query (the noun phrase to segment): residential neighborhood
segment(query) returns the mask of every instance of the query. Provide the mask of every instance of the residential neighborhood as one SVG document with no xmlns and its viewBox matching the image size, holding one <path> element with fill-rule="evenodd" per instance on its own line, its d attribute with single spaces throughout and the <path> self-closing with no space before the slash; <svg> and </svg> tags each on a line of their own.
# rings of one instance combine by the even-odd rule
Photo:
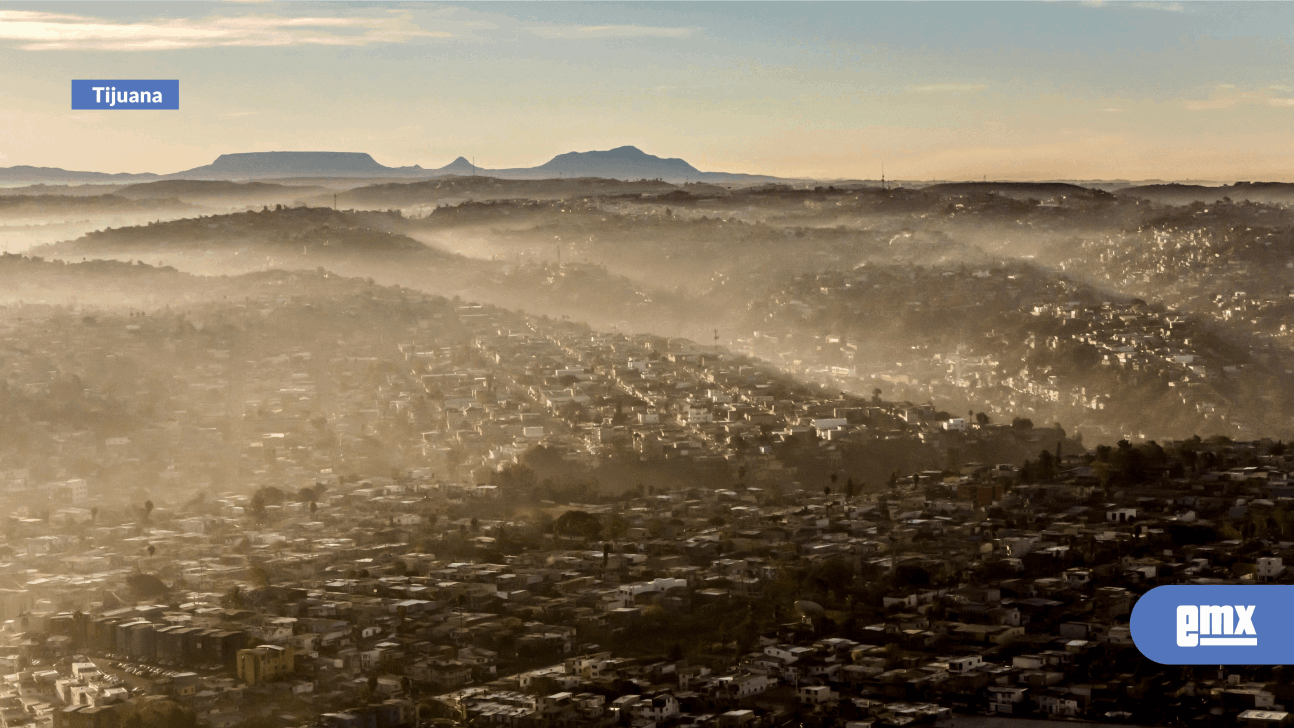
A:
<svg viewBox="0 0 1294 728">
<path fill-rule="evenodd" d="M 0 476 L 11 515 L 5 523 L 0 604 L 5 726 L 412 726 L 416 725 L 613 726 L 947 725 L 1002 716 L 1128 723 L 1170 719 L 1204 725 L 1287 721 L 1278 668 L 1155 668 L 1135 656 L 1127 621 L 1138 596 L 1156 585 L 1280 582 L 1294 553 L 1294 453 L 1275 440 L 1233 441 L 1225 437 L 1085 447 L 1059 427 L 939 411 L 933 406 L 797 383 L 759 360 L 713 344 L 620 333 L 316 273 L 275 273 L 245 281 L 237 303 L 196 301 L 184 310 L 72 316 L 58 309 L 7 309 L 3 358 L 9 423 L 24 417 L 27 448 L 7 453 Z M 338 340 L 304 336 L 318 319 L 337 322 Z M 1061 306 L 1035 312 L 1063 318 L 1093 309 Z"/>
</svg>

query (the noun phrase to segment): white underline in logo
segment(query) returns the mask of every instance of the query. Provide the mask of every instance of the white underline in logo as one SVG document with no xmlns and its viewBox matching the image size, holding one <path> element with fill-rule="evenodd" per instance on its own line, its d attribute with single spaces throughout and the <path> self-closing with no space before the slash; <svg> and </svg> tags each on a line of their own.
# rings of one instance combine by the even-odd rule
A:
<svg viewBox="0 0 1294 728">
<path fill-rule="evenodd" d="M 1200 637 L 1199 642 L 1200 646 L 1257 646 L 1257 637 Z"/>
</svg>

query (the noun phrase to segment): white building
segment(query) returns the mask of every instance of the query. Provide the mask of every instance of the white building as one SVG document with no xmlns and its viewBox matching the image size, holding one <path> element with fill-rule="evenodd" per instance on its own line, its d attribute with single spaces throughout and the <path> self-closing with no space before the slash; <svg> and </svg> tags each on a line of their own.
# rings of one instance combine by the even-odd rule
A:
<svg viewBox="0 0 1294 728">
<path fill-rule="evenodd" d="M 1282 557 L 1261 557 L 1257 559 L 1256 572 L 1257 578 L 1261 580 L 1270 580 L 1279 577 L 1284 572 L 1283 561 Z"/>
</svg>

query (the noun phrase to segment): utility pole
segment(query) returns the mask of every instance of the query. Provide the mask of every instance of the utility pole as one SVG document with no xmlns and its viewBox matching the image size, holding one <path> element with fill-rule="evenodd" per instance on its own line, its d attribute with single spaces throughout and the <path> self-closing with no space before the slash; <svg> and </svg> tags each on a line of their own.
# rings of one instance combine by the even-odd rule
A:
<svg viewBox="0 0 1294 728">
<path fill-rule="evenodd" d="M 334 209 L 336 212 L 337 208 L 337 195 L 335 192 L 334 197 Z"/>
<path fill-rule="evenodd" d="M 886 183 L 884 169 L 884 164 L 882 161 L 881 166 L 881 179 L 882 189 L 885 190 L 886 188 Z"/>
</svg>

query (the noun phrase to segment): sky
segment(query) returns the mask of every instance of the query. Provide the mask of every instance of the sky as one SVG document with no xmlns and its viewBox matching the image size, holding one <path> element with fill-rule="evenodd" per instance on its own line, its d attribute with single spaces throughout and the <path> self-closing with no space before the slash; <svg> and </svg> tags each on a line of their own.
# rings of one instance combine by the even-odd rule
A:
<svg viewBox="0 0 1294 728">
<path fill-rule="evenodd" d="M 366 151 L 383 165 L 441 167 L 462 154 L 484 168 L 533 167 L 558 154 L 633 145 L 661 157 L 681 157 L 702 170 L 819 178 L 870 178 L 925 179 L 1294 180 L 1294 2 L 762 2 L 568 3 L 106 2 L 9 3 L 0 3 L 0 166 L 29 165 L 107 172 L 174 172 L 210 163 L 221 153 L 284 150 Z M 71 79 L 179 79 L 179 111 L 72 111 Z"/>
</svg>

